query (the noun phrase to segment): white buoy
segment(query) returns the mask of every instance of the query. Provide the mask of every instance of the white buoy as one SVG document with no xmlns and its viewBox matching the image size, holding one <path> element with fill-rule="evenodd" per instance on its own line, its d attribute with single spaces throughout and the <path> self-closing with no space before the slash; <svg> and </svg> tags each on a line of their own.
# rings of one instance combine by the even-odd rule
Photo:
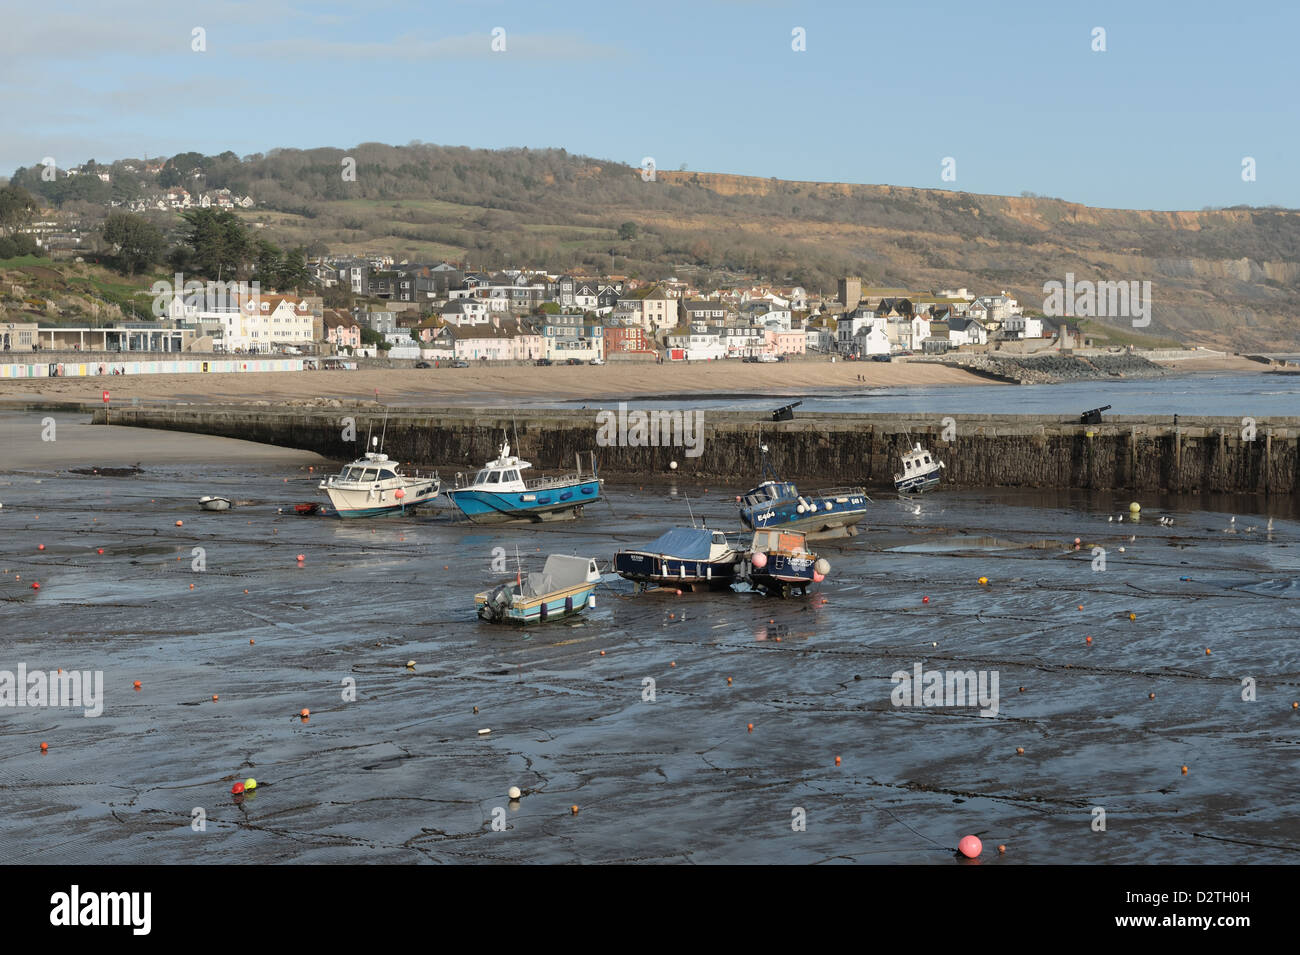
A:
<svg viewBox="0 0 1300 955">
<path fill-rule="evenodd" d="M 814 570 L 824 576 L 830 573 L 830 563 L 824 558 L 818 558 L 814 565 Z"/>
<path fill-rule="evenodd" d="M 484 728 L 477 731 L 479 736 L 487 735 L 491 733 L 491 728 Z"/>
<path fill-rule="evenodd" d="M 519 800 L 521 796 L 521 790 L 515 786 L 511 786 L 507 793 L 510 800 Z"/>
<path fill-rule="evenodd" d="M 674 460 L 670 462 L 670 468 L 675 471 L 678 467 L 678 463 Z"/>
</svg>

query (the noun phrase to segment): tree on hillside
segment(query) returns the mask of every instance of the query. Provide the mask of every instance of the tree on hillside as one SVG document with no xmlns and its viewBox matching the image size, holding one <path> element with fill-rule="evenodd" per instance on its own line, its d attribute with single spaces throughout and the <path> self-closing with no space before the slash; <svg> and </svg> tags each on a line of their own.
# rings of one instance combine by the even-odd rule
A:
<svg viewBox="0 0 1300 955">
<path fill-rule="evenodd" d="M 256 239 L 254 252 L 255 276 L 263 290 L 280 289 L 278 278 L 282 262 L 282 254 L 279 248 L 264 238 Z"/>
<path fill-rule="evenodd" d="M 632 221 L 626 221 L 619 226 L 618 233 L 619 240 L 632 240 L 636 239 L 639 231 L 636 223 Z"/>
<path fill-rule="evenodd" d="M 38 204 L 33 196 L 20 187 L 10 184 L 0 190 L 0 233 L 7 233 L 15 231 L 27 224 L 38 210 Z"/>
<path fill-rule="evenodd" d="M 45 257 L 32 236 L 24 233 L 15 233 L 12 237 L 0 236 L 0 260 L 9 259 L 29 255 L 39 257 Z"/>
<path fill-rule="evenodd" d="M 286 251 L 282 256 L 279 269 L 276 276 L 277 288 L 283 291 L 305 287 L 311 283 L 311 273 L 306 266 L 306 250 L 300 246 Z"/>
<path fill-rule="evenodd" d="M 342 309 L 350 312 L 355 303 L 354 297 L 350 289 L 344 286 L 334 286 L 321 289 L 320 293 L 324 308 L 331 308 Z"/>
<path fill-rule="evenodd" d="M 165 237 L 159 229 L 141 216 L 123 212 L 113 212 L 105 221 L 102 231 L 103 240 L 116 249 L 115 256 L 119 267 L 129 276 L 158 262 L 162 259 L 166 246 Z"/>
<path fill-rule="evenodd" d="M 254 248 L 247 233 L 237 216 L 230 210 L 199 209 L 183 213 L 181 218 L 189 225 L 184 239 L 193 251 L 192 264 L 200 273 L 222 282 L 225 273 L 234 273 L 230 276 L 235 278 L 251 257 Z"/>
</svg>

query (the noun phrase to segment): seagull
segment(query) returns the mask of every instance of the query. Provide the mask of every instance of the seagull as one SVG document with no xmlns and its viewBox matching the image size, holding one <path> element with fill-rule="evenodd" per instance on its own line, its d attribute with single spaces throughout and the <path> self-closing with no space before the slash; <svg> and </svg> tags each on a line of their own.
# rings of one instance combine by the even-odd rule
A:
<svg viewBox="0 0 1300 955">
<path fill-rule="evenodd" d="M 1130 536 L 1130 543 L 1136 542 L 1135 541 L 1135 535 Z"/>
<path fill-rule="evenodd" d="M 921 512 L 921 507 L 919 504 L 914 507 L 913 512 L 914 515 L 919 515 Z"/>
<path fill-rule="evenodd" d="M 1266 529 L 1270 534 L 1273 530 L 1273 519 L 1274 518 L 1270 517 L 1267 524 Z"/>
<path fill-rule="evenodd" d="M 1121 514 L 1118 518 L 1119 523 L 1120 522 L 1123 522 L 1124 518 Z"/>
<path fill-rule="evenodd" d="M 1114 522 L 1114 517 L 1113 515 L 1108 517 L 1108 522 Z"/>
</svg>

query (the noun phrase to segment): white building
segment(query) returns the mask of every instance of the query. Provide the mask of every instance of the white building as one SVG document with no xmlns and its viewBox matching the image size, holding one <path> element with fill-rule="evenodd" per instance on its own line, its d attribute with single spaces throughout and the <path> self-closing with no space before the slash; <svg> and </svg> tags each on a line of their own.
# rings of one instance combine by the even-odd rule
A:
<svg viewBox="0 0 1300 955">
<path fill-rule="evenodd" d="M 298 347 L 315 342 L 315 317 L 309 305 L 295 296 L 272 294 L 223 295 L 206 300 L 200 291 L 182 299 L 181 295 L 173 295 L 166 308 L 166 316 L 187 324 L 203 326 L 214 331 L 214 338 L 225 352 L 272 353 L 282 346 Z"/>
<path fill-rule="evenodd" d="M 1022 339 L 1037 339 L 1042 337 L 1043 331 L 1043 325 L 1041 319 L 1020 315 L 1013 315 L 1008 317 L 1004 323 L 1003 328 L 1008 337 Z"/>
</svg>

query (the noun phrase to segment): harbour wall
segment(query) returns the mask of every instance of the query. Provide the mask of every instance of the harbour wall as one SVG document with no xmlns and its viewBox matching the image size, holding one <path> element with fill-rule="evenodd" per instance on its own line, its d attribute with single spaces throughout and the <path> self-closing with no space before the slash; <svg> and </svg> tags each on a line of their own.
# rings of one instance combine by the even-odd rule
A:
<svg viewBox="0 0 1300 955">
<path fill-rule="evenodd" d="M 457 472 L 472 473 L 494 456 L 507 432 L 514 452 L 545 471 L 572 470 L 577 454 L 587 471 L 592 450 L 601 476 L 654 483 L 672 478 L 747 487 L 754 483 L 760 467 L 759 444 L 768 445 L 770 461 L 780 474 L 811 489 L 840 485 L 892 485 L 901 452 L 919 441 L 945 462 L 944 483 L 957 486 L 1103 489 L 1192 493 L 1231 492 L 1294 494 L 1300 489 L 1300 417 L 1247 418 L 1180 417 L 1178 422 L 1139 416 L 1112 416 L 1099 425 L 1080 425 L 1077 418 L 1045 415 L 800 414 L 793 421 L 773 422 L 751 413 L 690 411 L 653 420 L 655 445 L 638 428 L 634 412 L 583 410 L 517 411 L 507 408 L 403 409 L 386 413 L 372 401 L 348 405 L 335 401 L 328 407 L 196 406 L 94 409 L 94 422 L 121 425 L 210 434 L 314 451 L 335 460 L 352 460 L 365 450 L 368 435 L 384 436 L 383 450 L 396 460 L 440 468 L 445 479 Z"/>
</svg>

